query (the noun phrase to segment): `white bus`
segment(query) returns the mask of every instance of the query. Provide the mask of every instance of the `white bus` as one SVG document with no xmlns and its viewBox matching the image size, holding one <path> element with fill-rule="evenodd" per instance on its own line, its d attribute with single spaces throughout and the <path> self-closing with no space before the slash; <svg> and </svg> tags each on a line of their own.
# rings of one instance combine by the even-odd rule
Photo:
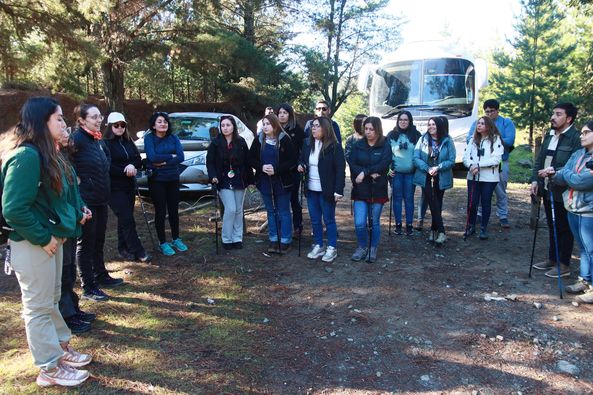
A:
<svg viewBox="0 0 593 395">
<path fill-rule="evenodd" d="M 487 85 L 488 70 L 486 62 L 456 51 L 440 41 L 411 42 L 403 45 L 378 65 L 366 65 L 362 68 L 359 78 L 358 89 L 369 94 L 369 115 L 380 117 L 385 135 L 395 127 L 398 113 L 404 110 L 410 111 L 414 119 L 414 123 L 421 133 L 425 132 L 429 117 L 446 116 L 449 121 L 449 133 L 455 142 L 457 153 L 457 162 L 461 162 L 466 144 L 466 137 L 471 125 L 478 117 L 478 91 Z"/>
</svg>

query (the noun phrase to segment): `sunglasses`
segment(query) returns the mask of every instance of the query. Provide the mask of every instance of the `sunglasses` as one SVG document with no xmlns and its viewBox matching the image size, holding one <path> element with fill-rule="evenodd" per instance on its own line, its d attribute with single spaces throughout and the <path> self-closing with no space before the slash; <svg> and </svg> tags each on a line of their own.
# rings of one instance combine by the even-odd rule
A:
<svg viewBox="0 0 593 395">
<path fill-rule="evenodd" d="M 328 107 L 316 107 L 316 110 L 319 111 L 327 111 L 328 109 Z"/>
<path fill-rule="evenodd" d="M 123 122 L 120 122 L 112 124 L 113 127 L 118 128 L 126 128 L 127 124 Z"/>
</svg>

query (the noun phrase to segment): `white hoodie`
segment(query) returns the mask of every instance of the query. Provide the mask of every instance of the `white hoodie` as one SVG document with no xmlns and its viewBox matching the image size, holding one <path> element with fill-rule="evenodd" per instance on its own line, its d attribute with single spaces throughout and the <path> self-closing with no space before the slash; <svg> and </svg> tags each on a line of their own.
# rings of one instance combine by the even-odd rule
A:
<svg viewBox="0 0 593 395">
<path fill-rule="evenodd" d="M 502 155 L 504 154 L 504 147 L 499 136 L 495 136 L 494 149 L 491 149 L 491 144 L 489 139 L 482 139 L 479 148 L 475 143 L 472 136 L 472 138 L 465 149 L 463 161 L 464 165 L 468 168 L 473 165 L 479 165 L 480 170 L 475 179 L 476 181 L 487 182 L 499 182 L 499 165 L 502 159 Z M 478 157 L 478 148 L 483 149 L 483 155 Z M 467 179 L 472 180 L 474 176 L 468 171 Z"/>
</svg>

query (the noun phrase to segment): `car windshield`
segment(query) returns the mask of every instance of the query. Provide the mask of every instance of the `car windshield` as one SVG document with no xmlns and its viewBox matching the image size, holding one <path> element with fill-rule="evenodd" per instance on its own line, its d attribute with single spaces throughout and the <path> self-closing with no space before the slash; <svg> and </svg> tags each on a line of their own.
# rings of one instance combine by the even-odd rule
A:
<svg viewBox="0 0 593 395">
<path fill-rule="evenodd" d="M 171 117 L 170 121 L 173 134 L 177 136 L 180 140 L 209 141 L 218 134 L 219 122 L 217 118 L 197 117 Z"/>
</svg>

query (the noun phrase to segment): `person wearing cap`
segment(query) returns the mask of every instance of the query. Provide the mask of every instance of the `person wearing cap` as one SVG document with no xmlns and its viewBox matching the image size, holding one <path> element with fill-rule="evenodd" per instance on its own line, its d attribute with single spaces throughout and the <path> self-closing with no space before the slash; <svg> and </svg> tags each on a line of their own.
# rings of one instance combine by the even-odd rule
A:
<svg viewBox="0 0 593 395">
<path fill-rule="evenodd" d="M 127 260 L 133 260 L 141 262 L 149 262 L 152 257 L 147 254 L 137 234 L 134 216 L 136 181 L 137 170 L 141 165 L 141 155 L 129 135 L 124 115 L 118 112 L 113 112 L 108 115 L 107 124 L 103 136 L 106 145 L 109 150 L 111 159 L 109 172 L 111 184 L 111 193 L 109 205 L 117 217 L 118 250 L 121 257 Z"/>
</svg>

